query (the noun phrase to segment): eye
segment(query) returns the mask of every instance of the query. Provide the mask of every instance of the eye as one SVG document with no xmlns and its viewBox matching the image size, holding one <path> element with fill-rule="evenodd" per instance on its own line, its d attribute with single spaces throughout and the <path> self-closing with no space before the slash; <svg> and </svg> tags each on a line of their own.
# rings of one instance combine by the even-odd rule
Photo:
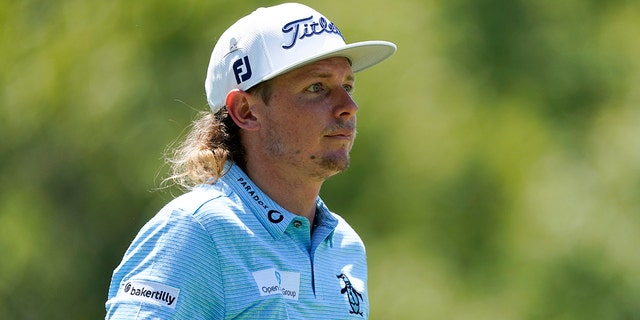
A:
<svg viewBox="0 0 640 320">
<path fill-rule="evenodd" d="M 348 93 L 351 94 L 352 94 L 354 90 L 355 89 L 353 85 L 347 84 L 343 85 L 344 90 Z"/>
<path fill-rule="evenodd" d="M 315 83 L 308 87 L 307 87 L 306 91 L 314 93 L 318 93 L 322 91 L 323 89 L 323 87 L 321 83 Z"/>
</svg>

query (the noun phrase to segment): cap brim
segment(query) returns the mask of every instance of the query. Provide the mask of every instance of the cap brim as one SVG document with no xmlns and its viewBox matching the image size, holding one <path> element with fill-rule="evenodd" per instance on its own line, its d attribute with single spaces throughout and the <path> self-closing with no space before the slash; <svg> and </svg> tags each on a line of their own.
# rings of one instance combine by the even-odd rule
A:
<svg viewBox="0 0 640 320">
<path fill-rule="evenodd" d="M 384 41 L 365 41 L 346 45 L 337 49 L 323 52 L 274 71 L 264 77 L 263 81 L 269 80 L 288 72 L 313 62 L 333 57 L 347 57 L 351 62 L 351 66 L 354 73 L 364 70 L 381 62 L 395 53 L 396 49 L 396 45 L 390 42 Z"/>
</svg>

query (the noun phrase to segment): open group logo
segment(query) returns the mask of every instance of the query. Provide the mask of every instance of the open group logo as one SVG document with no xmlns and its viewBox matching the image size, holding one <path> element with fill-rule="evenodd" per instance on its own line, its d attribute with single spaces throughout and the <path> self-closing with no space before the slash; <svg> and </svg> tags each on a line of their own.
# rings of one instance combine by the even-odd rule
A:
<svg viewBox="0 0 640 320">
<path fill-rule="evenodd" d="M 145 301 L 175 309 L 180 290 L 176 288 L 157 283 L 146 281 L 128 281 L 119 291 L 118 296 L 125 299 L 133 299 Z"/>
<path fill-rule="evenodd" d="M 298 300 L 300 284 L 300 273 L 296 272 L 279 271 L 273 268 L 257 271 L 252 273 L 258 287 L 261 296 L 273 295 L 276 294 L 281 295 L 286 299 Z"/>
</svg>

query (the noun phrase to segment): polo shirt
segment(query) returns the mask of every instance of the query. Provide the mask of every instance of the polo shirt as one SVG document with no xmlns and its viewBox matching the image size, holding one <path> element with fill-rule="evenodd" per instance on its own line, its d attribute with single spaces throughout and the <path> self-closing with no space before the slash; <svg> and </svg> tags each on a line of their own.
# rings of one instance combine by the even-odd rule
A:
<svg viewBox="0 0 640 320">
<path fill-rule="evenodd" d="M 316 201 L 316 226 L 311 226 L 308 219 L 289 212 L 272 200 L 256 186 L 238 166 L 231 163 L 226 166 L 227 172 L 213 184 L 201 185 L 170 202 L 142 227 L 126 252 L 120 265 L 114 270 L 106 303 L 107 319 L 350 319 L 368 319 L 369 313 L 366 254 L 362 240 L 343 218 L 330 211 L 319 197 Z"/>
</svg>

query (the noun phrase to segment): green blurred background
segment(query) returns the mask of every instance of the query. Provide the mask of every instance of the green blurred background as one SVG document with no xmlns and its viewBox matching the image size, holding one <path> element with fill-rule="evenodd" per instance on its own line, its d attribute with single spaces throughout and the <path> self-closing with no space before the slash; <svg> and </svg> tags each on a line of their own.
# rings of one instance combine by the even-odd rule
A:
<svg viewBox="0 0 640 320">
<path fill-rule="evenodd" d="M 397 43 L 399 50 L 390 60 L 359 74 L 355 96 L 360 106 L 358 140 L 352 154 L 352 168 L 327 182 L 321 194 L 330 207 L 348 219 L 367 243 L 370 268 L 371 319 L 640 319 L 640 40 L 640 1 L 460 0 L 358 0 L 319 2 L 305 1 L 336 22 L 348 41 L 383 39 Z M 0 13 L 0 319 L 102 319 L 110 275 L 139 228 L 179 191 L 158 189 L 167 169 L 162 157 L 168 145 L 180 138 L 197 111 L 206 109 L 203 84 L 210 52 L 218 35 L 239 17 L 276 1 L 151 0 L 73 1 L 1 0 Z"/>
</svg>

